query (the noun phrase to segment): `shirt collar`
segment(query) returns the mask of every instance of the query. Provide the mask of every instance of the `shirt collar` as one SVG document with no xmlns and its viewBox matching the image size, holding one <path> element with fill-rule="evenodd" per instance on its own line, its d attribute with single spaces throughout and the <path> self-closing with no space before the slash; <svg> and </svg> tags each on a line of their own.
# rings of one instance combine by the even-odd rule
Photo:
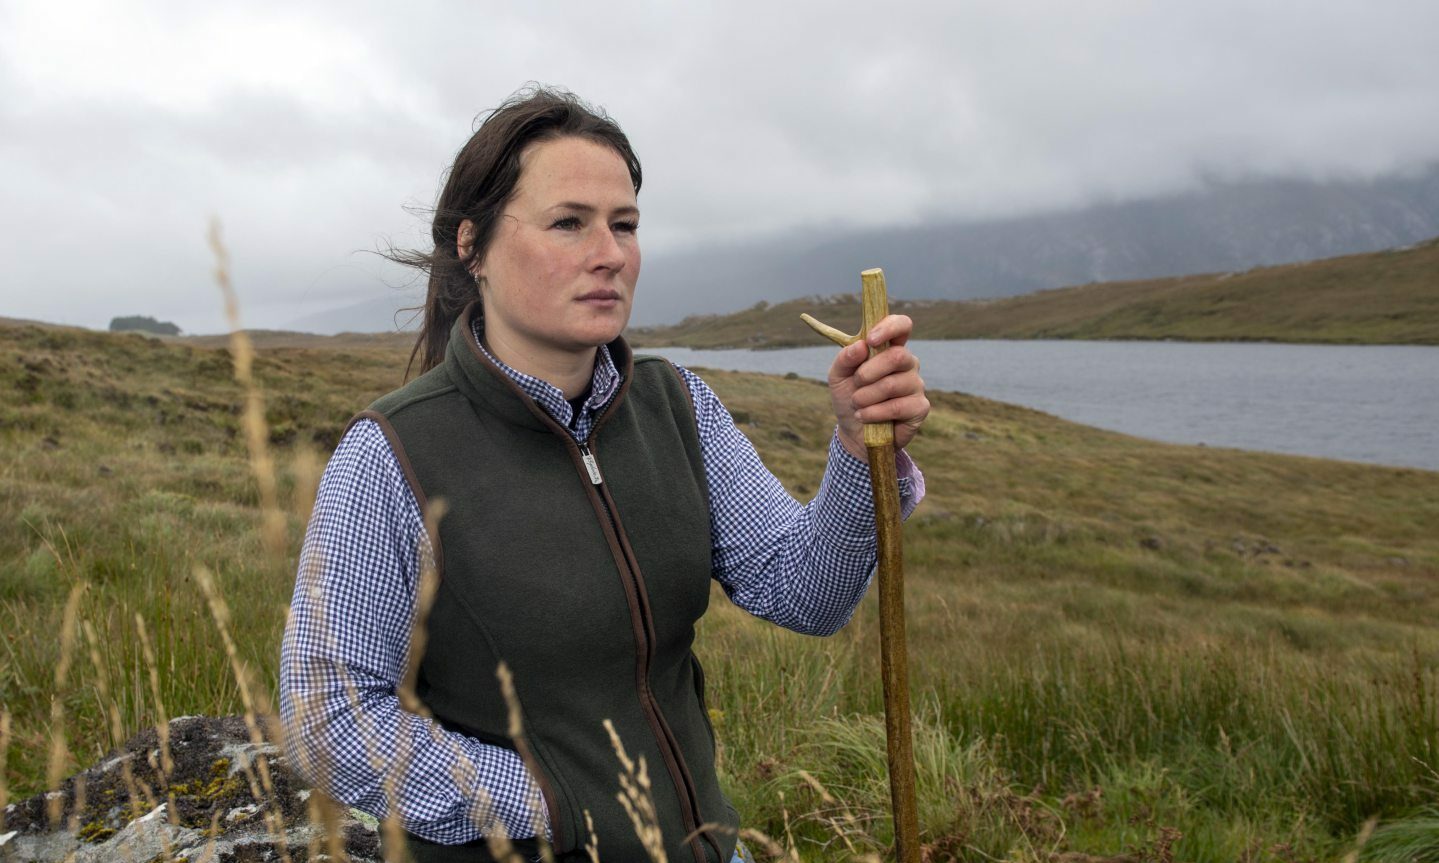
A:
<svg viewBox="0 0 1439 863">
<path fill-rule="evenodd" d="M 544 380 L 519 371 L 509 366 L 494 355 L 485 344 L 483 338 L 483 316 L 476 314 L 471 322 L 471 334 L 481 352 L 525 393 L 539 405 L 560 425 L 572 429 L 577 438 L 584 438 L 595 417 L 606 408 L 617 392 L 623 377 L 614 361 L 608 345 L 600 345 L 597 350 L 595 366 L 591 381 L 590 394 L 582 407 L 579 422 L 572 422 L 572 410 L 561 389 Z"/>
</svg>

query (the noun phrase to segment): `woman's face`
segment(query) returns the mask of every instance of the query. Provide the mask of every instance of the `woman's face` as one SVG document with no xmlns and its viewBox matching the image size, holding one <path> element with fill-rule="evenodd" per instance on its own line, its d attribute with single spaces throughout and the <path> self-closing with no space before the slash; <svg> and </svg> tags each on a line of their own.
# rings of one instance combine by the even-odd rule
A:
<svg viewBox="0 0 1439 863">
<path fill-rule="evenodd" d="M 521 157 L 522 168 L 515 192 L 495 228 L 494 238 L 475 272 L 480 278 L 487 345 L 501 360 L 524 371 L 543 370 L 593 357 L 594 348 L 617 338 L 627 323 L 641 262 L 637 233 L 639 214 L 634 188 L 624 160 L 609 147 L 581 138 L 565 138 L 530 145 Z"/>
</svg>

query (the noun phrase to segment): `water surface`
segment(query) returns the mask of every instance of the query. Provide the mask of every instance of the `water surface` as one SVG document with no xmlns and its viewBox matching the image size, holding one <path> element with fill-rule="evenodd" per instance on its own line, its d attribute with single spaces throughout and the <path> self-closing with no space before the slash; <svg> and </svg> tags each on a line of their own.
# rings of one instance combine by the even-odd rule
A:
<svg viewBox="0 0 1439 863">
<path fill-rule="evenodd" d="M 1162 441 L 1242 448 L 1439 470 L 1439 347 L 1229 343 L 965 340 L 912 342 L 928 388 L 966 392 L 1042 410 L 1074 421 Z M 836 349 L 822 347 L 760 351 L 743 350 L 643 349 L 685 365 L 824 378 Z"/>
</svg>

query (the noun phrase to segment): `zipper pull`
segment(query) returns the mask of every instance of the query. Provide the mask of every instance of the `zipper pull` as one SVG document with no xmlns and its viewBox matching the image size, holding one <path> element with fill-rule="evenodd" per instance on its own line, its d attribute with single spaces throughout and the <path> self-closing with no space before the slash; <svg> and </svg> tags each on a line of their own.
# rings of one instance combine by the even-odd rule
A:
<svg viewBox="0 0 1439 863">
<path fill-rule="evenodd" d="M 592 484 L 597 486 L 602 484 L 603 480 L 596 459 L 591 453 L 586 445 L 580 443 L 579 448 L 582 455 L 582 459 L 588 471 L 590 480 Z"/>
</svg>

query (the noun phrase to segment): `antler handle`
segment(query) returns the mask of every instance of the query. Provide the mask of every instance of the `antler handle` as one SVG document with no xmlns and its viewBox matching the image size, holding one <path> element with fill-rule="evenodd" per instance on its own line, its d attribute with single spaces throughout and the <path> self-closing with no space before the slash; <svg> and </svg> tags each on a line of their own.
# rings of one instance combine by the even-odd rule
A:
<svg viewBox="0 0 1439 863">
<path fill-rule="evenodd" d="M 860 340 L 860 336 L 848 334 L 821 322 L 806 313 L 801 313 L 800 318 L 817 333 L 842 347 L 845 347 Z"/>
<path fill-rule="evenodd" d="M 807 314 L 801 314 L 801 319 L 819 334 L 843 347 L 866 339 L 871 328 L 888 315 L 887 289 L 882 269 L 875 268 L 861 271 L 862 291 L 862 331 L 857 335 L 851 335 L 819 321 Z M 893 423 L 887 421 L 880 423 L 865 423 L 863 427 L 866 448 L 894 444 Z M 869 346 L 870 358 L 886 349 L 890 344 L 886 342 L 878 346 Z"/>
</svg>

